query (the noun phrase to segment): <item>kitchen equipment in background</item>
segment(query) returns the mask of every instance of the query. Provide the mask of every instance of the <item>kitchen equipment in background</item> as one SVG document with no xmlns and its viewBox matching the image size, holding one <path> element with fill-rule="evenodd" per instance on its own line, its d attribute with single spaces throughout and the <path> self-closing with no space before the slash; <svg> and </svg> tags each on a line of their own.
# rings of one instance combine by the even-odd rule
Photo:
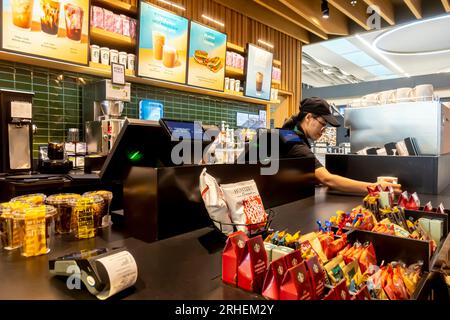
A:
<svg viewBox="0 0 450 320">
<path fill-rule="evenodd" d="M 1 153 L 0 158 L 0 172 L 9 173 L 23 172 L 32 171 L 33 155 L 32 137 L 33 133 L 32 126 L 32 99 L 35 93 L 9 90 L 0 90 L 0 149 Z"/>
<path fill-rule="evenodd" d="M 88 154 L 96 154 L 106 156 L 109 152 L 114 144 L 124 122 L 124 117 L 121 116 L 126 102 L 130 102 L 131 86 L 129 83 L 122 85 L 113 85 L 110 80 L 101 80 L 101 81 L 90 83 L 83 88 L 83 123 L 85 123 L 85 135 Z"/>
<path fill-rule="evenodd" d="M 56 142 L 48 142 L 46 150 L 46 154 L 40 150 L 41 154 L 38 164 L 38 172 L 45 174 L 66 174 L 73 169 L 73 162 L 67 159 L 65 149 L 64 143 Z"/>
<path fill-rule="evenodd" d="M 139 119 L 146 120 L 159 121 L 164 115 L 164 108 L 163 104 L 159 101 L 151 100 L 141 100 L 139 103 Z"/>
</svg>

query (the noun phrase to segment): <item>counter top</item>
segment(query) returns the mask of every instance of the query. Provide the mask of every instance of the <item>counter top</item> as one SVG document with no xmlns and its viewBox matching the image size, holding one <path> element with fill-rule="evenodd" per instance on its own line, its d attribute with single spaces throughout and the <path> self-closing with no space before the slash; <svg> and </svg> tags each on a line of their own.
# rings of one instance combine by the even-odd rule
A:
<svg viewBox="0 0 450 320">
<path fill-rule="evenodd" d="M 48 271 L 48 260 L 77 250 L 104 247 L 112 248 L 125 245 L 136 259 L 139 275 L 136 285 L 112 297 L 111 299 L 224 299 L 261 299 L 258 295 L 249 293 L 221 283 L 221 251 L 224 245 L 224 238 L 211 228 L 205 228 L 153 243 L 146 243 L 128 236 L 114 227 L 104 230 L 94 239 L 78 241 L 57 237 L 51 254 L 30 258 L 21 257 L 19 252 L 9 252 L 2 250 L 0 254 L 0 280 L 1 284 L 0 299 L 97 299 L 84 288 L 80 290 L 69 290 L 66 286 L 66 277 L 52 277 Z M 361 203 L 361 197 L 332 194 L 323 189 L 316 189 L 316 196 L 274 208 L 276 215 L 271 226 L 276 230 L 288 228 L 291 233 L 300 230 L 306 233 L 316 228 L 315 220 L 328 218 L 338 210 L 348 210 Z M 422 196 L 421 201 L 443 202 L 445 206 L 450 207 L 450 191 L 437 196 Z"/>
</svg>

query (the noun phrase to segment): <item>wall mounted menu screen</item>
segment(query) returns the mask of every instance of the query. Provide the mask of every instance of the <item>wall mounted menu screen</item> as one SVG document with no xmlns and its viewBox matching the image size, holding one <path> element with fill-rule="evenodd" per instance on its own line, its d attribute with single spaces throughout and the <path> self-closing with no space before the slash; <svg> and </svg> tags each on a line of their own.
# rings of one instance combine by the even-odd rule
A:
<svg viewBox="0 0 450 320">
<path fill-rule="evenodd" d="M 245 95 L 249 97 L 257 98 L 266 100 L 270 100 L 272 76 L 273 54 L 254 45 L 248 44 L 247 52 L 248 52 L 246 72 L 246 78 Z"/>
<path fill-rule="evenodd" d="M 188 84 L 194 86 L 216 90 L 223 91 L 224 87 L 226 47 L 227 35 L 207 27 L 195 22 L 191 22 L 190 33 L 188 79 Z"/>
<path fill-rule="evenodd" d="M 141 0 L 140 15 L 140 29 L 138 59 L 138 75 L 173 82 L 182 83 L 186 82 L 186 68 L 188 37 L 188 20 L 184 18 L 145 2 Z"/>
<path fill-rule="evenodd" d="M 89 0 L 60 1 L 56 0 L 2 0 L 2 49 L 63 61 L 86 65 L 88 61 Z"/>
</svg>

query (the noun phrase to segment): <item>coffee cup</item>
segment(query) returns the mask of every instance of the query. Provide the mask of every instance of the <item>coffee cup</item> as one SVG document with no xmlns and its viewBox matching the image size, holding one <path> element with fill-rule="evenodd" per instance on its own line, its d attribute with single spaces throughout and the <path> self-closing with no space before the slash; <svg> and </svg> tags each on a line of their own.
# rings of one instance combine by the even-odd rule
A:
<svg viewBox="0 0 450 320">
<path fill-rule="evenodd" d="M 114 63 L 119 63 L 119 54 L 118 50 L 112 49 L 110 51 L 110 60 L 111 64 Z"/>
<path fill-rule="evenodd" d="M 91 52 L 90 50 L 91 57 L 91 61 L 95 63 L 99 63 L 100 59 L 100 47 L 97 45 L 92 45 L 90 46 Z"/>
<path fill-rule="evenodd" d="M 171 46 L 165 45 L 163 47 L 163 55 L 162 59 L 163 61 L 163 65 L 168 68 L 172 68 L 176 66 L 176 61 L 177 63 L 178 57 L 177 52 L 175 48 Z"/>
<path fill-rule="evenodd" d="M 127 65 L 129 70 L 135 70 L 135 55 L 133 54 L 128 54 L 127 56 L 128 60 Z"/>
<path fill-rule="evenodd" d="M 34 0 L 11 0 L 10 2 L 13 21 L 13 24 L 18 27 L 26 29 L 30 29 L 32 22 L 33 8 Z"/>
<path fill-rule="evenodd" d="M 158 31 L 154 31 L 152 32 L 153 52 L 153 58 L 156 60 L 162 60 L 163 58 L 163 48 L 165 44 L 165 35 L 162 33 Z"/>
<path fill-rule="evenodd" d="M 419 85 L 417 86 L 413 89 L 414 93 L 414 100 L 417 101 L 429 101 L 433 99 L 434 92 L 434 88 L 432 84 L 422 84 L 424 85 Z"/>
<path fill-rule="evenodd" d="M 261 92 L 263 87 L 264 75 L 262 72 L 257 72 L 256 75 L 256 90 L 257 92 Z"/>
<path fill-rule="evenodd" d="M 127 65 L 127 61 L 128 57 L 127 56 L 127 52 L 122 51 L 118 53 L 119 57 L 118 60 L 119 62 L 117 63 L 124 65 L 126 69 Z"/>
<path fill-rule="evenodd" d="M 100 59 L 101 63 L 105 65 L 109 65 L 110 59 L 110 51 L 108 47 L 103 47 L 101 48 L 100 49 Z"/>
<path fill-rule="evenodd" d="M 392 183 L 394 184 L 398 184 L 398 179 L 397 177 L 387 176 L 381 176 L 377 177 L 377 183 L 386 182 Z"/>
</svg>

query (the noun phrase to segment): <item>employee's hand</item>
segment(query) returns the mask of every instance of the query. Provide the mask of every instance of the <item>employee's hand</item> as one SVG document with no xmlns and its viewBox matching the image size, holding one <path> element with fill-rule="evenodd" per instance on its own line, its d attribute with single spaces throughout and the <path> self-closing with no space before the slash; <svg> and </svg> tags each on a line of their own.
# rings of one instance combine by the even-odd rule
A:
<svg viewBox="0 0 450 320">
<path fill-rule="evenodd" d="M 402 193 L 401 184 L 397 184 L 385 181 L 381 181 L 381 182 L 375 184 L 380 185 L 384 190 L 387 187 L 392 187 L 394 189 L 394 193 L 397 194 L 398 194 Z"/>
</svg>

